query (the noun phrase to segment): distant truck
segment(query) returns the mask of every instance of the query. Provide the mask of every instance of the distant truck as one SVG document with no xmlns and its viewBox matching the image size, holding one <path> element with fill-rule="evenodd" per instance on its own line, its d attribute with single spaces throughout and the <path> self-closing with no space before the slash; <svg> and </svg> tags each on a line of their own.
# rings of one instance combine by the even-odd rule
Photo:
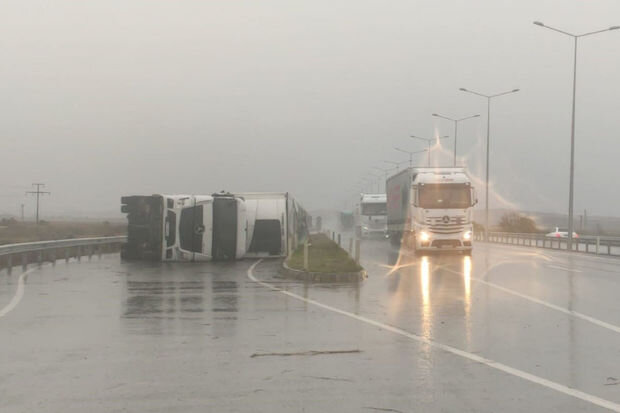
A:
<svg viewBox="0 0 620 413">
<path fill-rule="evenodd" d="M 232 260 L 244 256 L 247 248 L 247 226 L 246 207 L 243 198 L 230 194 L 196 195 L 158 195 L 147 196 L 129 196 L 121 198 L 121 211 L 128 214 L 128 239 L 121 251 L 121 258 L 126 259 L 160 261 L 191 261 Z"/>
<path fill-rule="evenodd" d="M 394 245 L 402 245 L 418 252 L 441 250 L 461 251 L 465 254 L 471 254 L 473 243 L 473 207 L 477 202 L 476 193 L 464 168 L 449 167 L 421 168 L 414 167 L 402 171 L 387 179 L 387 209 L 389 237 Z"/>
<path fill-rule="evenodd" d="M 362 193 L 355 211 L 355 219 L 356 233 L 358 237 L 383 236 L 387 236 L 387 215 L 386 194 L 366 194 Z"/>
<path fill-rule="evenodd" d="M 351 211 L 340 211 L 339 213 L 339 217 L 340 227 L 344 230 L 349 230 L 353 229 L 355 222 L 355 217 L 353 212 Z"/>
</svg>

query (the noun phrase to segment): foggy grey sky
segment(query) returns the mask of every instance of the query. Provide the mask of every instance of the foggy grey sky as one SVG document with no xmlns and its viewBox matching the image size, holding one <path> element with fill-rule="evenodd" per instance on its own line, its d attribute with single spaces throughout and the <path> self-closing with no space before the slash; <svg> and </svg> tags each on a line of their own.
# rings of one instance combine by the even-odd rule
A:
<svg viewBox="0 0 620 413">
<path fill-rule="evenodd" d="M 119 215 L 119 197 L 124 194 L 177 193 L 208 193 L 223 189 L 234 191 L 290 191 L 308 208 L 343 207 L 360 178 L 387 160 L 406 160 L 407 156 L 391 148 L 423 149 L 425 144 L 408 139 L 408 135 L 452 134 L 452 124 L 431 118 L 433 112 L 459 117 L 486 112 L 485 100 L 457 91 L 461 86 L 491 94 L 520 87 L 522 92 L 493 101 L 491 176 L 500 197 L 492 198 L 492 207 L 514 206 L 523 209 L 566 213 L 567 206 L 572 60 L 572 39 L 531 24 L 535 19 L 576 33 L 620 25 L 620 1 L 469 0 L 465 1 L 268 1 L 111 1 L 41 1 L 3 0 L 0 4 L 0 129 L 3 145 L 0 173 L 0 213 L 19 213 L 19 203 L 26 202 L 28 215 L 33 215 L 34 199 L 23 196 L 33 182 L 46 182 L 53 196 L 43 199 L 42 215 Z M 581 39 L 578 81 L 575 211 L 617 216 L 620 142 L 620 30 Z M 474 176 L 484 176 L 482 148 L 487 124 L 484 116 L 459 127 L 459 149 Z M 452 138 L 442 143 L 451 154 Z"/>
</svg>

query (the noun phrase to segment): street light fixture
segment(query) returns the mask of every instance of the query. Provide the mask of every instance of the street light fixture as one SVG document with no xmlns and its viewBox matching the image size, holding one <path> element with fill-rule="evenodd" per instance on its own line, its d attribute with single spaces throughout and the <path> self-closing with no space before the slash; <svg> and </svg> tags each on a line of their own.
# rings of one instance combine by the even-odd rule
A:
<svg viewBox="0 0 620 413">
<path fill-rule="evenodd" d="M 465 92 L 473 94 L 487 99 L 487 127 L 486 150 L 486 168 L 485 191 L 485 240 L 488 240 L 489 216 L 489 166 L 490 144 L 490 117 L 491 99 L 501 96 L 518 92 L 520 89 L 515 89 L 491 95 L 488 95 L 464 88 L 460 88 L 459 90 Z"/>
<path fill-rule="evenodd" d="M 575 133 L 576 92 L 577 72 L 577 62 L 578 40 L 579 38 L 614 30 L 620 29 L 620 26 L 612 26 L 608 28 L 576 35 L 553 27 L 548 26 L 541 22 L 535 20 L 534 24 L 563 34 L 572 37 L 574 41 L 573 78 L 572 112 L 571 121 L 571 137 L 570 160 L 569 196 L 568 227 L 568 232 L 567 249 L 572 252 L 573 234 L 574 227 L 573 222 L 573 210 L 574 188 L 574 157 Z"/>
<path fill-rule="evenodd" d="M 412 158 L 414 154 L 422 153 L 427 151 L 426 149 L 417 151 L 409 151 L 396 147 L 394 149 L 399 151 L 405 153 L 409 154 L 409 166 L 412 167 Z"/>
<path fill-rule="evenodd" d="M 425 138 L 413 135 L 410 135 L 410 138 L 418 139 L 426 141 L 428 145 L 427 154 L 428 152 L 428 161 L 427 166 L 430 167 L 431 163 L 431 156 L 430 158 L 431 150 L 431 143 L 434 141 L 438 141 L 441 139 L 449 138 L 449 136 L 447 135 L 435 138 Z"/>
<path fill-rule="evenodd" d="M 432 116 L 437 117 L 454 122 L 454 166 L 456 166 L 457 154 L 457 135 L 458 129 L 457 127 L 459 122 L 470 119 L 475 118 L 481 116 L 478 114 L 458 119 L 454 119 L 446 116 L 435 113 L 433 113 Z"/>
</svg>

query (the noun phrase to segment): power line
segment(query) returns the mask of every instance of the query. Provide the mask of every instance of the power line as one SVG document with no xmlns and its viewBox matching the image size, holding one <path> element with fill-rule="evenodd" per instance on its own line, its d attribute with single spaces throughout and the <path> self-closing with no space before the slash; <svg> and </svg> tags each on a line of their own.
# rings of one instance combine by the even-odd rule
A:
<svg viewBox="0 0 620 413">
<path fill-rule="evenodd" d="M 41 187 L 45 187 L 45 183 L 33 183 L 32 185 L 37 187 L 36 191 L 27 191 L 26 194 L 36 194 L 36 223 L 38 226 L 39 222 L 39 211 L 40 195 L 44 195 L 46 194 L 51 195 L 51 192 L 45 191 L 41 191 L 40 189 Z"/>
</svg>

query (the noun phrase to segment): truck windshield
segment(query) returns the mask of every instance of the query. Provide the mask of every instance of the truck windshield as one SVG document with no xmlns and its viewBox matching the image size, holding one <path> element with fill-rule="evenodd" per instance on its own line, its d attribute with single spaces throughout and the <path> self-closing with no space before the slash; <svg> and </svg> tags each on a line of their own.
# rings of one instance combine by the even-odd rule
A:
<svg viewBox="0 0 620 413">
<path fill-rule="evenodd" d="M 470 186 L 463 184 L 427 184 L 419 186 L 419 206 L 426 209 L 446 209 L 455 208 L 462 209 L 471 207 L 470 190 Z"/>
<path fill-rule="evenodd" d="M 387 215 L 387 208 L 386 203 L 365 203 L 361 205 L 361 215 L 369 216 L 382 215 Z"/>
</svg>

